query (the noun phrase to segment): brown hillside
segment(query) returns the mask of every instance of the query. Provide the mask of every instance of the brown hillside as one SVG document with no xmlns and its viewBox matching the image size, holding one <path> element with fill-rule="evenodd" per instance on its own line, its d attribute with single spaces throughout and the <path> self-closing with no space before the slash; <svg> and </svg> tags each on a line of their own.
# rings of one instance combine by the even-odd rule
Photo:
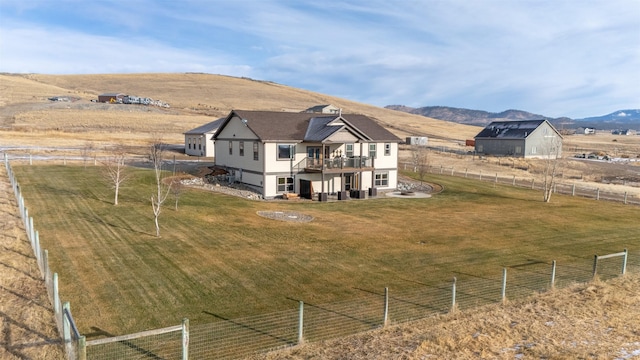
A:
<svg viewBox="0 0 640 360">
<path fill-rule="evenodd" d="M 42 132 L 53 131 L 65 133 L 81 132 L 83 140 L 99 141 L 102 133 L 122 132 L 122 138 L 132 140 L 143 140 L 128 133 L 139 132 L 147 136 L 152 133 L 161 133 L 171 142 L 181 142 L 183 132 L 219 117 L 225 116 L 231 109 L 300 111 L 317 104 L 332 104 L 342 108 L 344 112 L 360 113 L 374 117 L 398 136 L 418 135 L 462 141 L 475 135 L 480 130 L 476 127 L 455 124 L 395 111 L 264 81 L 209 74 L 43 75 L 38 74 L 20 75 L 0 75 L 0 80 L 6 89 L 1 100 L 4 108 L 0 113 L 1 128 L 0 141 L 12 135 L 20 138 L 21 143 L 36 143 Z M 171 109 L 155 109 L 151 107 L 132 105 L 109 105 L 89 103 L 103 92 L 118 92 L 161 100 L 170 104 Z M 58 95 L 73 95 L 83 99 L 76 102 L 59 104 L 51 102 L 46 98 Z M 30 132 L 30 136 L 16 136 L 12 131 Z M 121 118 L 120 123 L 113 118 Z"/>
</svg>

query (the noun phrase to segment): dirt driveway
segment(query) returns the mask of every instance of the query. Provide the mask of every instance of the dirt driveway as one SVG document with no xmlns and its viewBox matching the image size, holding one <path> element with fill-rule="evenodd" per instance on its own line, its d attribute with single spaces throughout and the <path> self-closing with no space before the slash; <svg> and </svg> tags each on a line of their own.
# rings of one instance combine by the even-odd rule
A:
<svg viewBox="0 0 640 360">
<path fill-rule="evenodd" d="M 20 218 L 16 200 L 8 178 L 4 164 L 0 169 L 0 319 L 1 323 L 0 350 L 0 359 L 10 360 L 15 359 L 65 359 L 64 352 L 55 322 L 53 312 L 53 308 L 48 297 L 45 285 L 23 225 Z"/>
</svg>

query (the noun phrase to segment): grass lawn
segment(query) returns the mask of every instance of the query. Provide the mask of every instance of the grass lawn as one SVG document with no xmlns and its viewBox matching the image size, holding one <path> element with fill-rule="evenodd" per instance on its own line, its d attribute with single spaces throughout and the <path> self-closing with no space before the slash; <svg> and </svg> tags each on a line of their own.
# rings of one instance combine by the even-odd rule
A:
<svg viewBox="0 0 640 360">
<path fill-rule="evenodd" d="M 99 167 L 65 166 L 15 166 L 14 170 L 44 248 L 48 249 L 52 270 L 59 273 L 62 300 L 69 301 L 79 330 L 90 339 L 98 335 L 117 335 L 178 324 L 185 317 L 195 324 L 296 308 L 299 300 L 322 303 L 353 299 L 368 291 L 380 292 L 386 286 L 395 291 L 412 290 L 421 284 L 435 285 L 465 276 L 500 277 L 502 268 L 537 262 L 573 264 L 589 272 L 593 255 L 618 252 L 627 247 L 632 258 L 640 256 L 640 209 L 633 206 L 555 195 L 549 204 L 543 203 L 541 192 L 446 176 L 429 175 L 428 181 L 444 185 L 445 191 L 428 199 L 383 198 L 326 203 L 310 202 L 254 201 L 198 190 L 188 190 L 181 197 L 177 212 L 170 197 L 160 216 L 161 238 L 156 238 L 150 199 L 155 187 L 151 170 L 132 169 L 132 177 L 122 188 L 118 206 L 112 206 L 113 192 L 100 174 Z M 261 210 L 299 211 L 315 217 L 310 223 L 293 223 L 270 220 L 256 215 Z"/>
</svg>

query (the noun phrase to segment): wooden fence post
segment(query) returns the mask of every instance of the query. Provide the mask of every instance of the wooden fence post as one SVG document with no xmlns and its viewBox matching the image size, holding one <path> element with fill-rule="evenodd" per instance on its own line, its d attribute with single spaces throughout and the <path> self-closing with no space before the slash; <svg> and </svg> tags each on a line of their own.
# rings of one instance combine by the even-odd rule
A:
<svg viewBox="0 0 640 360">
<path fill-rule="evenodd" d="M 592 279 L 595 279 L 597 272 L 598 255 L 594 255 L 593 270 L 592 275 Z"/>
<path fill-rule="evenodd" d="M 189 356 L 189 319 L 185 317 L 182 321 L 182 360 L 188 360 Z"/>
<path fill-rule="evenodd" d="M 600 196 L 600 190 L 601 189 L 597 188 L 596 193 L 596 200 L 599 200 Z"/>
<path fill-rule="evenodd" d="M 622 275 L 625 275 L 626 273 L 627 262 L 628 256 L 628 249 L 625 248 L 624 251 L 623 259 L 622 270 Z"/>
<path fill-rule="evenodd" d="M 554 289 L 555 287 L 556 266 L 556 260 L 553 260 L 552 262 L 551 279 L 551 288 Z"/>
</svg>

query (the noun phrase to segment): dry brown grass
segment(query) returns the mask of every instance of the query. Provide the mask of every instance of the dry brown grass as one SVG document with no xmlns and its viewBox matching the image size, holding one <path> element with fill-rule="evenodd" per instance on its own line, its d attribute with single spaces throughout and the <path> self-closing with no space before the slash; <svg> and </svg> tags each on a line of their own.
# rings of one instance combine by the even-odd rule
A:
<svg viewBox="0 0 640 360">
<path fill-rule="evenodd" d="M 0 347 L 0 359 L 63 359 L 62 346 L 59 339 L 53 316 L 53 307 L 50 302 L 31 247 L 21 223 L 13 193 L 7 178 L 5 167 L 0 167 L 0 230 L 0 270 L 0 320 L 2 324 Z"/>
<path fill-rule="evenodd" d="M 342 339 L 304 345 L 288 350 L 257 356 L 251 359 L 455 359 L 620 359 L 640 356 L 640 298 L 636 290 L 640 287 L 640 276 L 635 274 L 605 282 L 596 281 L 538 295 L 526 300 L 502 305 L 491 305 L 473 310 L 440 316 L 357 335 Z"/>
</svg>

